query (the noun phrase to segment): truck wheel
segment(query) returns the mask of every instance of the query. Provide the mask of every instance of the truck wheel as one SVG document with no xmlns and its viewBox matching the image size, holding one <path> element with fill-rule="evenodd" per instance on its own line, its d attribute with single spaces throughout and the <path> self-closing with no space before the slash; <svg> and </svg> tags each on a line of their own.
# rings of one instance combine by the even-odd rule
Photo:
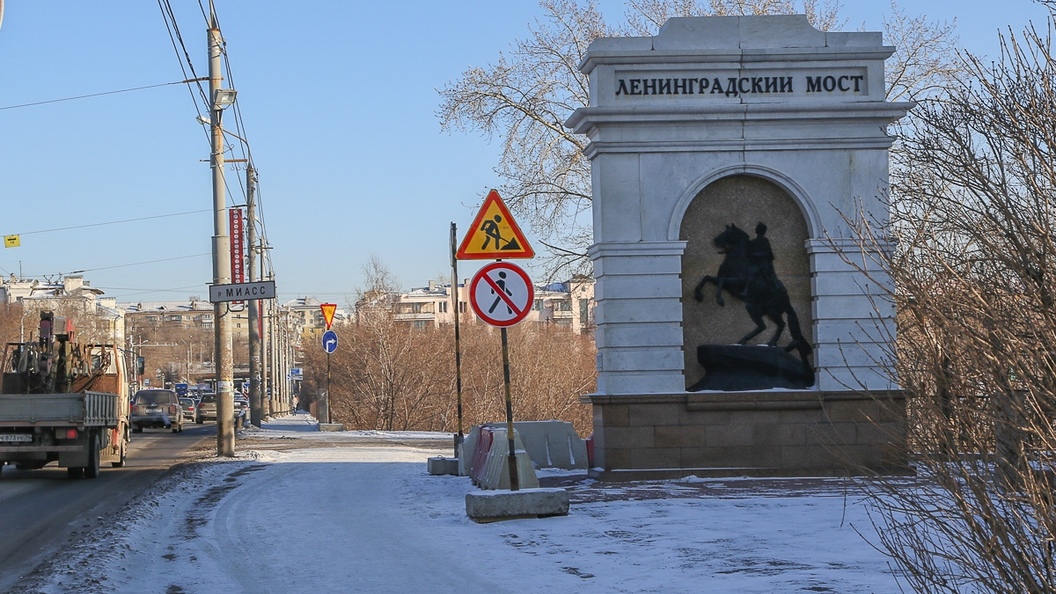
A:
<svg viewBox="0 0 1056 594">
<path fill-rule="evenodd" d="M 84 469 L 85 478 L 93 479 L 98 477 L 100 470 L 100 452 L 98 432 L 93 432 L 89 433 L 88 456 L 88 465 Z"/>
</svg>

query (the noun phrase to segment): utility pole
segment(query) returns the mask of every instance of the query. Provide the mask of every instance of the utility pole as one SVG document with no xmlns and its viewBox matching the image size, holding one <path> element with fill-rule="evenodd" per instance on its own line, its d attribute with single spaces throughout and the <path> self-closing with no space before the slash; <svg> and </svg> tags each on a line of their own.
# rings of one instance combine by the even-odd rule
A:
<svg viewBox="0 0 1056 594">
<path fill-rule="evenodd" d="M 259 428 L 262 424 L 263 414 L 260 386 L 260 349 L 259 314 L 260 300 L 253 299 L 248 301 L 249 312 L 248 319 L 249 327 L 250 418 L 252 425 Z M 249 279 L 251 283 L 256 283 L 259 279 L 259 275 L 255 251 L 256 247 L 255 203 L 256 171 L 250 162 L 246 170 L 247 182 L 247 211 L 249 258 Z"/>
<path fill-rule="evenodd" d="M 270 416 L 272 411 L 269 395 L 270 381 L 269 365 L 271 364 L 270 346 L 271 312 L 273 308 L 274 300 L 267 300 L 264 304 L 264 315 L 262 316 L 260 354 L 261 352 L 261 363 L 260 367 L 261 373 L 260 390 L 264 417 Z M 260 250 L 260 270 L 263 274 L 266 248 L 262 243 Z M 269 272 L 267 280 L 273 280 Z"/>
<path fill-rule="evenodd" d="M 230 250 L 230 238 L 228 234 L 224 172 L 224 144 L 221 118 L 225 105 L 221 95 L 222 72 L 221 67 L 222 41 L 212 2 L 210 2 L 210 22 L 208 32 L 209 70 L 209 83 L 211 106 L 211 137 L 212 143 L 211 160 L 214 221 L 214 232 L 212 246 L 214 285 L 225 285 L 231 283 Z M 217 394 L 217 456 L 234 457 L 234 423 L 232 337 L 229 302 L 215 302 L 214 309 L 216 390 Z"/>
</svg>

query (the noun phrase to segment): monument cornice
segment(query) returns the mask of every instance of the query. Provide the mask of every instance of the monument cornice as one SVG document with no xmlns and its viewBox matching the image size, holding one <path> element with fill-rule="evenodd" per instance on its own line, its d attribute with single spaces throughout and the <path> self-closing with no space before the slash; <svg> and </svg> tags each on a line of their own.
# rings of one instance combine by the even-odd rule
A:
<svg viewBox="0 0 1056 594">
<path fill-rule="evenodd" d="M 771 120 L 824 120 L 829 123 L 841 122 L 859 124 L 865 119 L 870 125 L 877 122 L 890 123 L 903 117 L 914 104 L 906 102 L 868 101 L 829 104 L 803 101 L 782 103 L 742 103 L 695 105 L 631 105 L 625 106 L 587 107 L 578 109 L 566 120 L 565 125 L 576 133 L 589 134 L 591 128 L 601 125 L 618 125 L 684 123 L 691 122 L 701 124 L 722 120 L 764 122 Z"/>
<path fill-rule="evenodd" d="M 788 66 L 794 66 L 798 63 L 851 62 L 855 63 L 876 61 L 883 62 L 896 50 L 892 45 L 869 49 L 857 48 L 846 49 L 836 48 L 771 48 L 728 50 L 702 50 L 690 52 L 665 50 L 631 51 L 614 51 L 591 53 L 580 64 L 580 71 L 587 75 L 599 66 L 653 66 L 662 65 L 668 68 L 682 67 L 694 65 L 711 68 L 721 65 L 731 68 L 746 64 L 757 65 L 778 63 Z"/>
</svg>

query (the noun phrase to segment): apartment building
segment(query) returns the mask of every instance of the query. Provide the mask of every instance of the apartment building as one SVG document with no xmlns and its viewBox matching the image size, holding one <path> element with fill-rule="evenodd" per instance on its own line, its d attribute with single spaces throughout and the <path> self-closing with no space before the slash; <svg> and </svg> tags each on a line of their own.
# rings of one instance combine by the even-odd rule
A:
<svg viewBox="0 0 1056 594">
<path fill-rule="evenodd" d="M 103 291 L 93 287 L 80 275 L 67 276 L 60 281 L 53 281 L 34 279 L 20 279 L 13 275 L 7 278 L 0 277 L 0 303 L 13 304 L 18 303 L 22 305 L 21 340 L 32 340 L 36 338 L 41 312 L 48 311 L 73 321 L 75 334 L 79 341 L 123 344 L 125 337 L 124 318 L 118 307 L 115 299 L 102 297 Z"/>
<path fill-rule="evenodd" d="M 211 331 L 214 326 L 214 305 L 197 297 L 191 297 L 185 301 L 138 302 L 118 304 L 125 313 L 128 327 L 137 331 L 159 333 L 167 329 L 206 329 Z M 235 313 L 235 322 L 232 326 L 233 335 L 248 335 L 248 315 L 245 311 Z"/>
<path fill-rule="evenodd" d="M 326 328 L 325 321 L 323 317 L 321 306 L 324 302 L 314 297 L 300 297 L 284 303 L 281 307 L 283 311 L 288 312 L 288 322 L 292 336 L 310 340 L 314 340 L 322 335 Z M 335 311 L 332 324 L 339 326 L 348 321 L 351 317 L 347 310 L 338 307 Z"/>
</svg>

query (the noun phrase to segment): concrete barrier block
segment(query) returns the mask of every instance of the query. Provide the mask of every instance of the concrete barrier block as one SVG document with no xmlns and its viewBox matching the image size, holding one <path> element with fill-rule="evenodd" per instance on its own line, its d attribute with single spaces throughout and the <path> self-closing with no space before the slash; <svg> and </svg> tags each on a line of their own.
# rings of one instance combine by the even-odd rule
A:
<svg viewBox="0 0 1056 594">
<path fill-rule="evenodd" d="M 505 430 L 494 430 L 494 437 L 482 468 L 478 475 L 477 485 L 485 489 L 510 489 L 509 460 L 509 445 Z M 519 487 L 529 489 L 539 487 L 539 482 L 532 461 L 526 452 L 522 450 L 517 430 L 515 434 L 515 447 L 518 478 Z"/>
<path fill-rule="evenodd" d="M 459 448 L 459 476 L 470 476 L 472 472 L 472 464 L 480 438 L 481 426 L 475 425 L 465 437 Z"/>
<path fill-rule="evenodd" d="M 437 457 L 432 457 L 427 459 L 427 469 L 430 475 L 459 475 L 459 460 L 455 458 Z"/>
<path fill-rule="evenodd" d="M 585 440 L 576 433 L 571 423 L 551 420 L 552 421 L 520 421 L 514 423 L 516 433 L 523 443 L 518 448 L 523 447 L 537 468 L 583 469 L 587 468 L 587 458 Z M 485 427 L 500 430 L 505 428 L 505 424 L 489 423 Z"/>
<path fill-rule="evenodd" d="M 484 491 L 466 494 L 466 511 L 469 518 L 476 522 L 483 523 L 513 519 L 546 517 L 567 515 L 569 510 L 569 499 L 567 491 L 557 488 L 535 488 L 515 491 Z"/>
</svg>

